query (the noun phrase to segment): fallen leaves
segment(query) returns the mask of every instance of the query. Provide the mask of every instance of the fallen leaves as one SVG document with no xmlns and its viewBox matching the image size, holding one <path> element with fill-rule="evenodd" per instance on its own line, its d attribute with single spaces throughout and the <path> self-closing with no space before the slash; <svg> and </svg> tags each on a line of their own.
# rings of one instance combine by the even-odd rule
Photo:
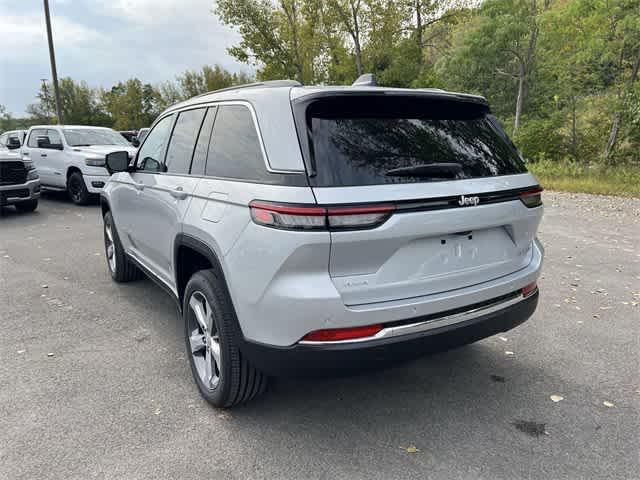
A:
<svg viewBox="0 0 640 480">
<path fill-rule="evenodd" d="M 420 452 L 420 450 L 416 447 L 412 445 L 411 445 L 407 447 L 400 446 L 399 448 L 406 451 L 407 453 L 414 454 Z"/>
<path fill-rule="evenodd" d="M 549 397 L 552 402 L 557 403 L 563 400 L 565 398 L 559 395 L 555 395 L 555 394 Z"/>
</svg>

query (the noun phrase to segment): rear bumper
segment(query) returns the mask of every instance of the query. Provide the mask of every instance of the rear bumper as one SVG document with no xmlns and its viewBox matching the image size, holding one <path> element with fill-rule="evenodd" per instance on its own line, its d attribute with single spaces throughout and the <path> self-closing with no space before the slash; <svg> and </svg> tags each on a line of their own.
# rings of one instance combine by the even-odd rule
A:
<svg viewBox="0 0 640 480">
<path fill-rule="evenodd" d="M 4 185 L 0 186 L 0 205 L 10 205 L 26 201 L 37 200 L 40 196 L 40 179 L 30 180 L 23 184 L 9 185 Z"/>
<path fill-rule="evenodd" d="M 245 340 L 241 341 L 241 349 L 243 353 L 253 365 L 268 374 L 278 376 L 316 376 L 352 374 L 362 370 L 381 368 L 428 353 L 443 351 L 463 345 L 512 329 L 527 320 L 534 312 L 537 306 L 539 294 L 536 290 L 536 293 L 520 301 L 505 308 L 455 323 L 451 323 L 419 332 L 385 338 L 376 338 L 365 341 L 315 345 L 299 343 L 289 347 L 274 347 Z M 421 320 L 413 318 L 412 322 Z"/>
</svg>

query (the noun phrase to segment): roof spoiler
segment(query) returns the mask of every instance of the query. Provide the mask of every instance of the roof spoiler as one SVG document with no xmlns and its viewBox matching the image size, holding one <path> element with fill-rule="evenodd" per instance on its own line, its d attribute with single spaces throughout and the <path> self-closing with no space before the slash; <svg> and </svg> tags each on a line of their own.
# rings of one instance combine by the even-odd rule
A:
<svg viewBox="0 0 640 480">
<path fill-rule="evenodd" d="M 377 83 L 375 75 L 371 73 L 368 73 L 361 75 L 353 82 L 352 86 L 377 86 Z"/>
</svg>

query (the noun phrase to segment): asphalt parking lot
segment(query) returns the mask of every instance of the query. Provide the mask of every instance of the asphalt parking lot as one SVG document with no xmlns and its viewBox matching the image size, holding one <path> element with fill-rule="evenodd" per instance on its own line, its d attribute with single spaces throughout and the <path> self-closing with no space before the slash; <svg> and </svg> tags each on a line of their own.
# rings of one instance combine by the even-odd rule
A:
<svg viewBox="0 0 640 480">
<path fill-rule="evenodd" d="M 0 224 L 0 479 L 284 478 L 441 479 L 640 479 L 640 200 L 545 193 L 546 214 L 540 235 L 547 254 L 541 285 L 541 303 L 534 318 L 517 329 L 447 353 L 430 356 L 399 367 L 355 377 L 330 380 L 276 380 L 265 397 L 232 411 L 215 410 L 202 400 L 191 378 L 182 337 L 182 327 L 172 301 L 148 279 L 128 285 L 114 285 L 108 274 L 102 246 L 102 225 L 99 206 L 76 207 L 59 195 L 45 197 L 34 214 L 17 214 L 12 207 L 1 210 Z"/>
</svg>

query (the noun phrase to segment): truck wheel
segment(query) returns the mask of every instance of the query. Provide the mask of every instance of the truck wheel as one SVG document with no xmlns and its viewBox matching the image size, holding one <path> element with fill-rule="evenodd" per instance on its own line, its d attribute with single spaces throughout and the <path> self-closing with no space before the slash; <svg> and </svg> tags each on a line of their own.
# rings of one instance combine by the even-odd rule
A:
<svg viewBox="0 0 640 480">
<path fill-rule="evenodd" d="M 227 408 L 250 400 L 264 392 L 267 385 L 267 376 L 251 365 L 239 350 L 234 330 L 234 326 L 237 321 L 235 312 L 223 280 L 217 277 L 213 270 L 203 270 L 194 274 L 187 284 L 184 297 L 183 314 L 187 350 L 194 379 L 203 397 L 215 407 Z"/>
<path fill-rule="evenodd" d="M 20 212 L 31 212 L 35 211 L 38 205 L 38 200 L 30 200 L 28 201 L 20 202 L 15 204 L 15 208 Z"/>
<path fill-rule="evenodd" d="M 119 283 L 132 281 L 141 278 L 141 271 L 131 262 L 125 253 L 118 236 L 110 210 L 104 217 L 104 238 L 106 258 L 110 274 L 113 280 Z"/>
<path fill-rule="evenodd" d="M 67 183 L 67 188 L 69 196 L 74 203 L 78 205 L 85 205 L 89 202 L 90 198 L 90 194 L 87 189 L 82 176 L 81 172 L 73 172 L 69 177 Z"/>
</svg>

